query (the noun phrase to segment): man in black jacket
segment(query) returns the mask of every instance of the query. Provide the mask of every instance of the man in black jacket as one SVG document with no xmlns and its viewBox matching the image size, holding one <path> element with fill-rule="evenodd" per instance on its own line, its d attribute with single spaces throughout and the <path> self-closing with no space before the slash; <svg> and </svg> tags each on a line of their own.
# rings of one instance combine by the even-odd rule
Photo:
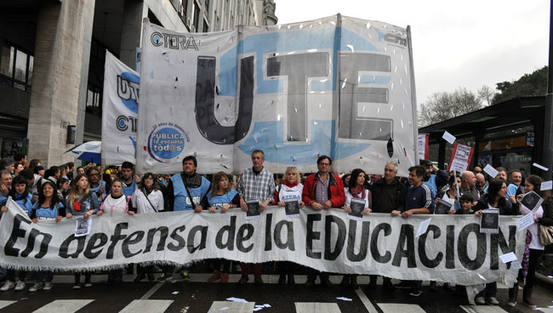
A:
<svg viewBox="0 0 553 313">
<path fill-rule="evenodd" d="M 407 189 L 405 185 L 399 181 L 399 177 L 396 177 L 397 173 L 397 164 L 393 162 L 389 162 L 385 164 L 384 173 L 384 177 L 371 185 L 372 200 L 373 204 L 372 213 L 390 213 L 394 210 L 404 211 L 403 210 L 405 203 Z M 377 275 L 371 275 L 370 278 L 369 288 L 374 288 L 376 285 Z M 384 288 L 392 288 L 393 286 L 390 278 L 384 277 Z"/>
</svg>

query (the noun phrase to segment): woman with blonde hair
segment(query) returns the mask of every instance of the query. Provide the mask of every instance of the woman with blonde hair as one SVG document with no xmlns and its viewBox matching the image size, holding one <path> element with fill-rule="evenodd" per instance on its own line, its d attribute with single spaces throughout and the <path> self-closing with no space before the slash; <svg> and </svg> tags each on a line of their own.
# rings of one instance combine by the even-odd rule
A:
<svg viewBox="0 0 553 313">
<path fill-rule="evenodd" d="M 66 209 L 66 218 L 72 218 L 73 216 L 85 219 L 98 212 L 99 208 L 99 202 L 96 193 L 91 191 L 88 178 L 84 175 L 78 175 L 73 181 L 69 193 L 66 197 L 65 205 Z M 80 273 L 74 273 L 75 282 L 73 288 L 74 289 L 80 289 Z M 85 287 L 91 287 L 91 272 L 85 272 Z"/>
<path fill-rule="evenodd" d="M 223 214 L 229 209 L 238 207 L 240 203 L 240 198 L 238 192 L 233 188 L 228 175 L 223 172 L 214 173 L 210 191 L 207 195 L 207 199 L 209 204 L 208 212 L 215 213 L 219 212 Z M 214 282 L 218 280 L 222 283 L 228 282 L 231 263 L 231 260 L 221 259 L 217 259 L 212 261 L 212 264 L 215 270 L 213 275 L 207 280 L 210 282 Z"/>
<path fill-rule="evenodd" d="M 301 182 L 301 176 L 295 167 L 288 167 L 280 184 L 276 188 L 274 198 L 274 202 L 280 207 L 285 207 L 287 201 L 298 201 L 299 208 L 303 208 L 304 206 L 302 199 L 303 184 Z M 285 261 L 277 263 L 277 268 L 280 275 L 278 283 L 282 285 L 286 284 L 286 280 L 288 277 L 288 285 L 295 285 L 294 274 L 296 265 L 292 262 Z"/>
</svg>

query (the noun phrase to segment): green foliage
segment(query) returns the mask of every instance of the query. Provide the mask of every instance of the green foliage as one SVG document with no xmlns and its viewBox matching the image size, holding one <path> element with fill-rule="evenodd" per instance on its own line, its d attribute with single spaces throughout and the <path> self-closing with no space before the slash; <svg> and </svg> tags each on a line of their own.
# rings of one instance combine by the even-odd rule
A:
<svg viewBox="0 0 553 313">
<path fill-rule="evenodd" d="M 460 88 L 451 93 L 444 92 L 440 93 L 436 93 L 429 97 L 426 102 L 422 104 L 422 109 L 418 117 L 418 122 L 419 126 L 424 126 L 437 123 L 458 116 L 480 109 L 482 106 L 482 98 L 465 88 Z"/>
<path fill-rule="evenodd" d="M 518 97 L 527 96 L 541 96 L 546 94 L 547 90 L 548 67 L 546 66 L 537 70 L 530 74 L 526 74 L 514 82 L 503 81 L 496 84 L 496 88 L 499 92 L 493 97 L 492 103 L 494 104 Z"/>
</svg>

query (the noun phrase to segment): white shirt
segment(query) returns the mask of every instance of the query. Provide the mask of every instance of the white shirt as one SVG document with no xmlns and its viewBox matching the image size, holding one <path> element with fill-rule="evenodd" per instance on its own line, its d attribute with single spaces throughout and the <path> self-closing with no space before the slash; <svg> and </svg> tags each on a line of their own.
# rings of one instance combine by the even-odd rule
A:
<svg viewBox="0 0 553 313">
<path fill-rule="evenodd" d="M 119 198 L 115 199 L 110 196 L 112 195 L 108 195 L 102 204 L 101 208 L 104 212 L 104 214 L 107 214 L 111 216 L 121 216 L 126 215 L 128 210 L 127 199 L 124 195 Z"/>
<path fill-rule="evenodd" d="M 541 243 L 539 239 L 539 224 L 535 223 L 527 227 L 527 231 L 531 233 L 532 237 L 532 239 L 529 245 L 530 250 L 531 249 L 538 250 L 544 250 L 544 246 Z M 544 212 L 542 206 L 540 206 L 536 211 L 534 214 L 539 218 L 542 218 Z M 520 210 L 521 214 L 525 215 L 530 213 L 532 211 L 527 208 L 523 207 L 525 206 L 520 205 Z"/>
<path fill-rule="evenodd" d="M 162 192 L 159 190 L 152 190 L 147 197 L 140 189 L 136 189 L 132 196 L 132 201 L 133 205 L 137 210 L 138 214 L 150 213 L 154 213 L 158 212 L 163 211 L 164 207 L 164 201 Z"/>
<path fill-rule="evenodd" d="M 350 206 L 351 202 L 351 201 L 353 197 L 349 189 L 348 187 L 345 194 L 346 198 L 344 206 Z M 364 189 L 365 197 L 364 196 L 365 204 L 365 208 L 370 208 L 370 199 L 369 201 L 370 192 L 368 189 Z"/>
<path fill-rule="evenodd" d="M 302 200 L 302 196 L 303 186 L 300 182 L 297 185 L 293 187 L 289 187 L 283 184 L 282 184 L 276 189 L 280 188 L 280 191 L 278 192 L 279 196 L 279 201 L 285 202 L 288 201 L 292 201 L 296 200 L 299 202 L 303 201 Z"/>
</svg>

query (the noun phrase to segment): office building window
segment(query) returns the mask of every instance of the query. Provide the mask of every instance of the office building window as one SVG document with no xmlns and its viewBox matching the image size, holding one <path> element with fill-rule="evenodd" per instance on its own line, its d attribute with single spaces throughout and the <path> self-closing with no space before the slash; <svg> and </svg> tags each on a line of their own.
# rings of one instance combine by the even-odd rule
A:
<svg viewBox="0 0 553 313">
<path fill-rule="evenodd" d="M 15 88 L 25 91 L 31 84 L 32 73 L 34 60 L 32 56 L 23 51 L 16 48 L 8 44 L 4 44 L 1 48 L 0 53 L 0 74 Z"/>
</svg>

